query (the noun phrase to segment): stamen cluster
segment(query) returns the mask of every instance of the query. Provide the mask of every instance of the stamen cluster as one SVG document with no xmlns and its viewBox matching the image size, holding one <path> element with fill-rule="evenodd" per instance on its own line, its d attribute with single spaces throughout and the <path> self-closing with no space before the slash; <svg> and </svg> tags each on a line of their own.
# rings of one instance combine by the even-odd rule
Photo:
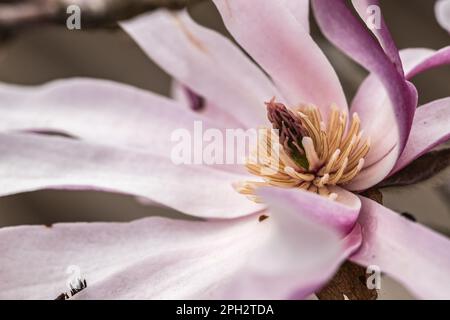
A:
<svg viewBox="0 0 450 320">
<path fill-rule="evenodd" d="M 352 116 L 351 123 L 347 126 L 347 113 L 338 109 L 335 105 L 331 106 L 331 112 L 327 125 L 323 120 L 320 112 L 317 107 L 310 105 L 300 107 L 296 110 L 289 110 L 282 104 L 273 100 L 267 103 L 268 118 L 276 134 L 269 128 L 265 128 L 265 133 L 258 138 L 258 146 L 246 163 L 246 167 L 250 173 L 262 178 L 262 181 L 249 181 L 237 183 L 235 187 L 237 191 L 258 202 L 259 200 L 255 193 L 256 188 L 263 186 L 272 186 L 284 188 L 298 188 L 316 193 L 333 199 L 337 199 L 337 194 L 332 192 L 333 186 L 347 184 L 360 172 L 364 164 L 364 159 L 370 148 L 370 139 L 362 140 L 363 133 L 360 129 L 360 120 L 356 112 Z"/>
</svg>

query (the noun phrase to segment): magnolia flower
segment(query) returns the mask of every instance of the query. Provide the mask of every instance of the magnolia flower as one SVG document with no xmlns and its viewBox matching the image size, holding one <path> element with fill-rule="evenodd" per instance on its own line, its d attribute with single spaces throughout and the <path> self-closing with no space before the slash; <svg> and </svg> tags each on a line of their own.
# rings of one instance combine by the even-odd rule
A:
<svg viewBox="0 0 450 320">
<path fill-rule="evenodd" d="M 450 32 L 450 1 L 448 0 L 437 0 L 435 4 L 435 12 L 436 18 L 438 22 L 443 28 L 449 32 Z"/>
<path fill-rule="evenodd" d="M 161 218 L 149 218 L 127 223 L 83 223 L 12 227 L 0 229 L 0 298 L 52 298 L 67 290 L 65 268 L 76 264 L 88 286 L 74 298 L 304 298 L 322 287 L 346 258 L 364 266 L 376 265 L 385 273 L 398 280 L 419 298 L 450 298 L 450 242 L 444 237 L 357 193 L 370 188 L 449 138 L 450 97 L 434 101 L 417 108 L 417 91 L 408 80 L 426 70 L 450 62 L 450 46 L 437 51 L 426 49 L 405 49 L 399 53 L 383 20 L 380 28 L 369 31 L 363 23 L 366 7 L 377 2 L 368 0 L 354 3 L 358 18 L 343 1 L 313 0 L 312 4 L 318 24 L 327 38 L 370 72 L 349 107 L 336 74 L 326 57 L 309 35 L 308 1 L 236 0 L 214 0 L 228 31 L 261 68 L 257 66 L 228 39 L 195 23 L 185 12 L 178 14 L 161 11 L 123 23 L 122 27 L 156 63 L 174 78 L 174 100 L 129 86 L 104 80 L 84 79 L 62 80 L 32 88 L 2 84 L 0 88 L 0 163 L 1 195 L 45 189 L 80 189 L 110 191 L 134 195 L 202 219 L 198 221 L 180 221 Z M 281 164 L 276 173 L 280 179 L 262 175 L 258 169 L 247 172 L 239 165 L 174 165 L 171 161 L 171 133 L 179 127 L 190 131 L 195 120 L 202 121 L 205 128 L 253 128 L 261 126 L 280 128 Z M 43 135 L 38 132 L 57 132 L 73 138 Z M 261 202 L 250 201 L 239 192 Z M 269 104 L 269 117 L 264 104 Z"/>
</svg>

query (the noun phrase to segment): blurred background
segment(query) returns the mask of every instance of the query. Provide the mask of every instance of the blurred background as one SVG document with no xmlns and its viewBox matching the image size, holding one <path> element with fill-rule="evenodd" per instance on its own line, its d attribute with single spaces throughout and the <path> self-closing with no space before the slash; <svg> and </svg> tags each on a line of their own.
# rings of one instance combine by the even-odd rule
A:
<svg viewBox="0 0 450 320">
<path fill-rule="evenodd" d="M 146 57 L 138 47 L 124 32 L 117 28 L 69 30 L 64 26 L 49 25 L 23 29 L 8 40 L 0 40 L 0 81 L 4 82 L 27 85 L 41 84 L 54 79 L 73 77 L 91 77 L 115 80 L 166 95 L 169 94 L 170 78 Z M 0 198 L 0 227 L 24 224 L 49 224 L 57 222 L 96 221 L 126 221 L 152 215 L 166 215 L 182 218 L 181 214 L 165 209 L 142 205 L 132 197 L 107 193 L 74 191 L 41 191 Z M 436 23 L 433 9 L 435 0 L 383 0 L 381 4 L 384 17 L 399 48 L 422 47 L 437 49 L 450 44 L 450 35 Z M 420 222 L 446 235 L 450 236 L 450 170 L 446 170 L 437 177 L 414 186 L 383 189 L 384 204 L 396 211 L 410 213 Z M 354 94 L 358 86 L 366 75 L 365 71 L 341 54 L 322 38 L 317 27 L 312 25 L 312 34 L 336 68 L 349 100 Z M 450 96 L 450 67 L 444 67 L 416 77 L 412 80 L 419 90 L 420 104 L 439 98 Z M 207 0 L 187 8 L 197 21 L 228 36 L 215 7 Z M 380 299 L 410 298 L 409 294 L 401 287 L 384 276 Z"/>
</svg>

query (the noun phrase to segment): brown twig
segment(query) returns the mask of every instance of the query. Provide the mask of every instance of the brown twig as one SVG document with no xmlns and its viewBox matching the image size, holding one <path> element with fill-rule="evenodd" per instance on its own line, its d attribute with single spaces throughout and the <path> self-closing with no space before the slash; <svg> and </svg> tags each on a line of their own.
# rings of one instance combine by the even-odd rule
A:
<svg viewBox="0 0 450 320">
<path fill-rule="evenodd" d="M 23 28 L 43 24 L 54 23 L 65 24 L 68 17 L 67 8 L 71 5 L 77 5 L 81 10 L 82 27 L 87 28 L 109 26 L 120 20 L 130 18 L 139 14 L 159 8 L 177 9 L 181 9 L 189 5 L 203 0 L 5 0 L 0 0 L 0 31 L 13 31 Z"/>
<path fill-rule="evenodd" d="M 368 290 L 366 283 L 368 276 L 364 268 L 349 261 L 346 261 L 340 268 L 333 278 L 330 281 L 321 291 L 317 293 L 317 297 L 321 300 L 376 300 L 378 295 L 376 289 Z"/>
</svg>

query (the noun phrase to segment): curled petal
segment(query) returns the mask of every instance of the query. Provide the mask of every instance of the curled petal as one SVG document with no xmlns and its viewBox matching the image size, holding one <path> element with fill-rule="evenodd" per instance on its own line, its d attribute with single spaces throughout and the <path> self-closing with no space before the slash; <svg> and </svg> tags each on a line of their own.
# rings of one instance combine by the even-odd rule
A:
<svg viewBox="0 0 450 320">
<path fill-rule="evenodd" d="M 371 34 L 364 24 L 356 17 L 352 13 L 349 8 L 343 0 L 330 1 L 324 0 L 313 0 L 312 3 L 314 12 L 319 25 L 322 31 L 327 37 L 332 42 L 357 62 L 376 75 L 387 91 L 390 102 L 389 106 L 393 115 L 395 120 L 394 124 L 395 130 L 399 144 L 398 153 L 402 151 L 406 143 L 412 123 L 414 112 L 417 105 L 417 93 L 413 85 L 405 80 L 403 74 L 399 72 L 389 57 L 384 51 L 380 44 Z M 372 101 L 372 105 L 367 105 L 366 108 L 372 108 L 376 101 Z M 379 154 L 380 158 L 385 155 Z M 361 118 L 363 126 L 364 121 Z"/>
<path fill-rule="evenodd" d="M 388 167 L 396 163 L 386 156 L 393 148 L 397 148 L 398 140 L 396 133 L 395 117 L 390 104 L 385 88 L 375 74 L 371 74 L 364 81 L 360 87 L 352 103 L 351 109 L 359 114 L 365 134 L 371 138 L 371 148 L 365 160 L 365 167 L 364 171 L 370 168 L 368 172 L 358 178 L 362 181 L 365 176 L 373 177 L 371 183 L 365 185 L 370 186 L 380 181 L 390 173 L 391 174 L 398 170 L 397 165 L 394 171 Z M 411 48 L 402 50 L 400 53 L 406 78 L 409 79 L 420 73 L 439 66 L 445 65 L 450 63 L 450 47 L 445 47 L 437 51 L 423 48 Z M 421 115 L 427 110 L 433 111 L 429 108 L 422 110 L 420 106 L 416 112 L 415 117 L 419 116 L 418 121 L 414 118 L 407 144 L 405 148 L 410 149 L 412 145 L 420 144 L 420 142 L 415 142 L 416 137 L 430 142 L 430 146 L 434 146 L 439 142 L 441 138 L 445 140 L 445 129 L 442 135 L 431 135 L 421 134 L 417 129 L 438 132 L 441 125 L 438 123 L 434 131 L 431 124 L 426 127 L 416 125 L 420 122 Z M 436 120 L 446 118 L 443 113 L 440 118 L 435 116 Z M 438 105 L 443 103 L 430 103 L 429 106 Z"/>
</svg>

